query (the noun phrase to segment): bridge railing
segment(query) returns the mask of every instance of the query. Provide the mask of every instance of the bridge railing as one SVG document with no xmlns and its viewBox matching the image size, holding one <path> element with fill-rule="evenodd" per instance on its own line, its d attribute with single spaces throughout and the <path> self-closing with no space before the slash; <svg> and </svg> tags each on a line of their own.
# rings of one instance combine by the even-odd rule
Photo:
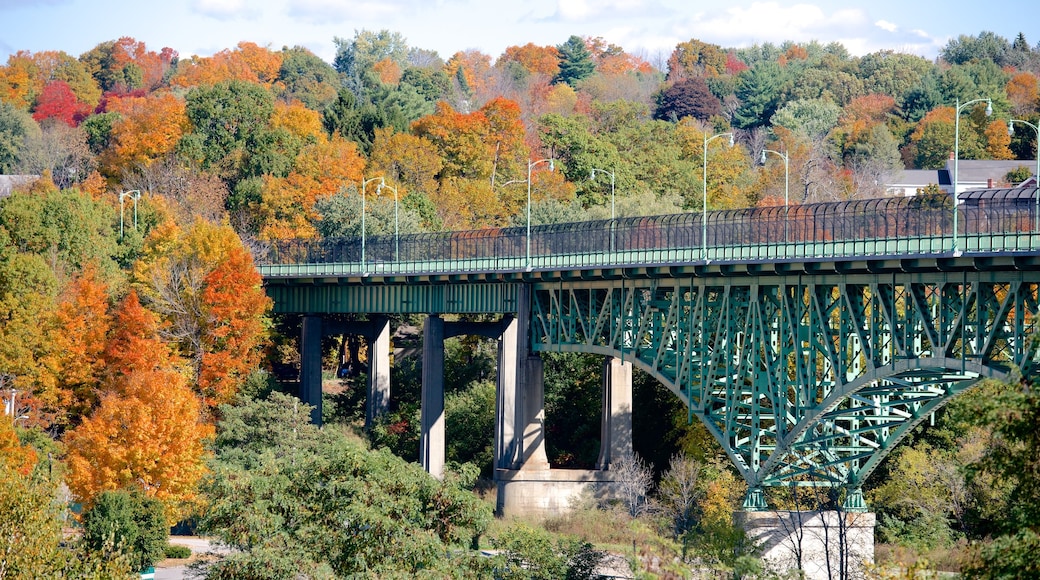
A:
<svg viewBox="0 0 1040 580">
<path fill-rule="evenodd" d="M 515 271 L 530 269 L 577 268 L 679 264 L 702 262 L 755 262 L 949 254 L 953 251 L 953 202 L 948 196 L 895 198 L 720 211 L 581 222 L 532 227 L 530 243 L 524 227 L 482 229 L 470 231 L 368 236 L 362 261 L 361 238 L 275 241 L 257 259 L 265 276 L 404 274 Z M 984 196 L 982 192 L 967 192 L 961 196 L 957 250 L 966 253 L 1026 252 L 1040 250 L 1040 220 L 1036 188 L 1024 190 L 986 190 L 1005 194 Z"/>
</svg>

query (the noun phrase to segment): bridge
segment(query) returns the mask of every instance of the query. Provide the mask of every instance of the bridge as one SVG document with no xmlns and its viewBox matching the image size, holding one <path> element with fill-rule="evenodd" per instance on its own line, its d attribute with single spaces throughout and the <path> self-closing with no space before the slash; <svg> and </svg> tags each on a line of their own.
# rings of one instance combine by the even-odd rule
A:
<svg viewBox="0 0 1040 580">
<path fill-rule="evenodd" d="M 688 406 L 690 419 L 704 422 L 748 484 L 745 511 L 768 510 L 763 491 L 768 486 L 819 485 L 843 488 L 847 511 L 866 511 L 861 484 L 904 436 L 958 394 L 984 378 L 1006 379 L 1037 372 L 1040 271 L 1040 191 L 1032 188 L 965 192 L 956 206 L 948 196 L 899 198 L 633 218 L 545 226 L 331 240 L 292 240 L 272 244 L 259 266 L 276 312 L 303 314 L 301 397 L 320 407 L 320 336 L 351 331 L 370 341 L 369 420 L 384 410 L 389 393 L 389 332 L 386 314 L 425 314 L 421 462 L 433 475 L 444 466 L 443 340 L 451 335 L 476 334 L 500 339 L 495 457 L 500 511 L 550 506 L 531 498 L 567 483 L 609 482 L 609 464 L 631 447 L 631 367 L 651 375 Z M 599 469 L 574 478 L 549 469 L 544 450 L 540 352 L 585 352 L 605 356 L 603 433 Z M 345 313 L 367 314 L 369 321 L 347 329 L 322 317 Z M 492 323 L 445 322 L 448 314 L 498 315 Z"/>
</svg>

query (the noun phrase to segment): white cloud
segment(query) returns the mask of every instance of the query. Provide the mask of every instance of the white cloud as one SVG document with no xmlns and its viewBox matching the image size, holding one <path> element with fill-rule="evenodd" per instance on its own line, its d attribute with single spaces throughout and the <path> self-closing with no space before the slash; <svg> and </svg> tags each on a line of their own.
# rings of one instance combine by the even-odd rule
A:
<svg viewBox="0 0 1040 580">
<path fill-rule="evenodd" d="M 348 0 L 291 0 L 288 4 L 288 13 L 290 17 L 298 19 L 309 24 L 326 24 L 342 22 L 354 22 L 389 18 L 400 14 L 405 11 L 405 2 L 399 2 L 387 0 L 382 1 Z"/>
<path fill-rule="evenodd" d="M 898 29 L 897 25 L 891 22 L 884 20 L 879 20 L 874 23 L 875 26 L 884 30 L 888 32 L 894 32 Z"/>
<path fill-rule="evenodd" d="M 249 3 L 244 0 L 195 0 L 191 5 L 193 10 L 204 15 L 219 19 L 234 18 L 240 17 L 245 18 L 252 18 L 258 16 L 262 11 L 262 6 L 257 6 L 258 3 Z"/>
</svg>

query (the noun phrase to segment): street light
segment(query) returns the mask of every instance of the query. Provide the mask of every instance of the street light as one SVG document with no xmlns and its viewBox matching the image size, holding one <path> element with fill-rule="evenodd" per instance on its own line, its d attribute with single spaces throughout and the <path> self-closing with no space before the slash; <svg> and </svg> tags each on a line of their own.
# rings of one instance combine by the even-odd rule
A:
<svg viewBox="0 0 1040 580">
<path fill-rule="evenodd" d="M 382 183 L 386 183 L 383 177 L 379 176 L 362 181 L 362 202 L 361 225 L 362 232 L 361 241 L 361 270 L 363 274 L 366 269 L 366 225 L 365 221 L 366 205 L 366 199 L 365 192 L 367 183 L 378 180 Z"/>
<path fill-rule="evenodd" d="M 702 258 L 707 262 L 707 248 L 706 243 L 707 235 L 707 161 L 708 143 L 717 138 L 729 136 L 729 147 L 733 147 L 734 143 L 734 134 L 731 132 L 724 132 L 709 137 L 705 134 L 703 145 L 703 160 L 702 183 Z"/>
<path fill-rule="evenodd" d="M 590 175 L 590 180 L 595 180 L 596 172 L 609 174 L 611 179 L 610 183 L 611 185 L 611 220 L 615 219 L 615 172 L 602 169 L 592 168 Z"/>
<path fill-rule="evenodd" d="M 1037 169 L 1035 175 L 1035 179 L 1037 180 L 1035 221 L 1034 232 L 1040 232 L 1040 122 L 1035 125 L 1023 120 L 1009 119 L 1008 124 L 1008 133 L 1010 137 L 1014 134 L 1013 123 L 1021 123 L 1033 128 L 1037 135 L 1037 150 L 1036 157 Z"/>
<path fill-rule="evenodd" d="M 761 163 L 765 166 L 767 155 L 767 153 L 772 153 L 780 157 L 784 160 L 785 172 L 785 221 L 784 225 L 785 235 L 784 237 L 785 245 L 788 241 L 788 222 L 787 224 L 789 209 L 789 155 L 790 154 L 768 149 L 763 149 L 761 155 Z"/>
<path fill-rule="evenodd" d="M 549 162 L 549 171 L 554 171 L 554 159 L 548 158 L 529 162 L 527 174 L 527 197 L 526 220 L 526 268 L 531 269 L 531 179 L 532 168 L 541 163 Z"/>
<path fill-rule="evenodd" d="M 124 191 L 119 193 L 120 209 L 120 238 L 122 238 L 124 233 L 124 220 L 123 216 L 124 212 L 124 200 L 128 197 L 132 199 L 134 203 L 134 229 L 137 230 L 137 205 L 141 195 L 140 190 L 130 190 L 128 191 Z"/>
<path fill-rule="evenodd" d="M 394 237 L 395 245 L 394 260 L 396 263 L 399 259 L 399 217 L 398 196 L 398 192 L 397 188 L 386 184 L 384 180 L 380 184 L 377 188 L 377 194 L 378 196 L 383 188 L 392 190 L 394 194 Z"/>
<path fill-rule="evenodd" d="M 610 227 L 611 231 L 611 236 L 610 251 L 614 253 L 615 247 L 615 219 L 616 215 L 615 210 L 615 172 L 602 169 L 592 168 L 590 174 L 590 180 L 595 180 L 596 172 L 605 173 L 610 174 L 611 194 L 611 223 Z"/>
<path fill-rule="evenodd" d="M 954 164 L 954 182 L 953 186 L 954 190 L 953 200 L 954 204 L 953 213 L 953 253 L 958 256 L 960 252 L 958 245 L 958 230 L 959 196 L 958 190 L 959 178 L 958 170 L 959 146 L 959 119 L 962 109 L 970 105 L 984 101 L 988 103 L 985 112 L 987 116 L 992 116 L 992 101 L 988 98 L 978 98 L 961 104 L 957 98 L 955 112 L 955 141 Z"/>
</svg>

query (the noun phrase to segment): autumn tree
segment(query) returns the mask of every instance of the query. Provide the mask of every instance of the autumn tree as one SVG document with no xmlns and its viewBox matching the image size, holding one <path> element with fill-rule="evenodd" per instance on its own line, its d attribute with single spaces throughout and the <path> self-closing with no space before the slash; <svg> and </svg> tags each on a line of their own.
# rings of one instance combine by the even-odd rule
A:
<svg viewBox="0 0 1040 580">
<path fill-rule="evenodd" d="M 415 135 L 427 139 L 437 147 L 444 162 L 440 177 L 458 177 L 480 179 L 490 179 L 494 164 L 490 149 L 485 140 L 489 129 L 486 116 L 480 111 L 469 114 L 458 112 L 446 103 L 438 103 L 436 112 L 420 119 L 413 124 L 412 131 Z"/>
<path fill-rule="evenodd" d="M 8 57 L 6 65 L 0 68 L 0 101 L 13 105 L 23 110 L 27 110 L 32 106 L 43 87 L 43 83 L 39 81 L 39 70 L 30 53 L 26 51 L 18 51 Z"/>
<path fill-rule="evenodd" d="M 426 138 L 408 133 L 397 133 L 385 128 L 377 131 L 370 158 L 370 169 L 373 173 L 384 175 L 389 182 L 405 184 L 410 191 L 416 191 L 429 195 L 437 190 L 437 176 L 443 168 L 443 163 L 436 145 Z"/>
<path fill-rule="evenodd" d="M 335 135 L 330 139 L 321 141 L 305 147 L 297 159 L 293 169 L 285 178 L 272 176 L 265 177 L 260 201 L 256 209 L 259 226 L 258 230 L 261 238 L 270 239 L 301 237 L 312 237 L 315 232 L 311 224 L 317 219 L 314 206 L 317 199 L 332 195 L 352 183 L 359 184 L 363 178 L 364 160 L 354 143 Z"/>
<path fill-rule="evenodd" d="M 521 46 L 508 46 L 496 62 L 495 66 L 499 67 L 507 63 L 514 62 L 523 67 L 528 73 L 545 75 L 549 77 L 554 77 L 558 74 L 560 69 L 559 65 L 560 55 L 558 49 L 552 46 L 539 46 L 532 43 Z"/>
<path fill-rule="evenodd" d="M 141 97 L 128 97 L 109 99 L 108 110 L 119 115 L 113 123 L 108 139 L 109 145 L 102 158 L 105 173 L 112 177 L 120 177 L 129 170 L 146 167 L 156 160 L 173 152 L 183 136 L 190 128 L 184 101 L 168 91 Z"/>
<path fill-rule="evenodd" d="M 54 382 L 61 395 L 58 411 L 62 424 L 74 425 L 91 411 L 96 404 L 105 362 L 102 356 L 105 345 L 105 339 L 111 324 L 109 313 L 107 287 L 100 278 L 96 266 L 88 264 L 64 291 L 60 299 L 52 321 L 48 326 L 47 335 L 52 347 L 45 361 Z"/>
<path fill-rule="evenodd" d="M 717 77 L 725 72 L 727 60 L 727 54 L 719 46 L 694 39 L 678 44 L 669 57 L 667 64 L 668 70 L 668 80 L 677 83 L 693 77 Z"/>
<path fill-rule="evenodd" d="M 89 177 L 96 169 L 97 162 L 87 143 L 85 131 L 77 127 L 71 127 L 62 122 L 51 119 L 44 123 L 39 133 L 33 132 L 28 134 L 19 153 L 19 161 L 14 168 L 18 173 L 36 175 L 48 175 L 58 189 L 67 189 Z"/>
<path fill-rule="evenodd" d="M 212 434 L 212 427 L 204 423 L 199 400 L 187 382 L 186 376 L 175 367 L 155 370 L 132 370 L 118 390 L 104 394 L 97 410 L 66 436 L 69 471 L 67 480 L 70 490 L 79 501 L 89 506 L 100 493 L 107 490 L 138 489 L 164 503 L 169 523 L 186 515 L 195 499 L 196 486 L 204 471 L 205 440 Z"/>
<path fill-rule="evenodd" d="M 153 230 L 146 242 L 144 254 L 135 266 L 134 280 L 144 302 L 162 318 L 161 336 L 176 346 L 177 351 L 187 362 L 192 382 L 209 411 L 230 400 L 259 361 L 266 331 L 263 321 L 269 305 L 257 271 L 236 233 L 228 226 L 198 221 L 185 231 L 170 224 Z"/>
<path fill-rule="evenodd" d="M 89 113 L 90 107 L 78 102 L 69 85 L 63 81 L 53 81 L 44 86 L 43 90 L 37 99 L 32 118 L 39 122 L 52 118 L 60 121 L 69 126 L 75 126 Z"/>
<path fill-rule="evenodd" d="M 163 198 L 177 223 L 185 227 L 200 218 L 212 222 L 217 223 L 226 217 L 225 203 L 229 195 L 227 185 L 218 177 L 182 162 L 175 155 L 166 155 L 145 166 L 139 166 L 122 175 L 122 185 L 127 190 L 136 190 Z"/>
<path fill-rule="evenodd" d="M 89 51 L 80 56 L 80 60 L 105 92 L 125 93 L 137 89 L 154 90 L 164 83 L 177 62 L 178 54 L 173 49 L 166 47 L 159 52 L 149 51 L 144 43 L 130 37 L 122 37 L 117 40 L 102 42 Z"/>
<path fill-rule="evenodd" d="M 692 117 L 704 121 L 723 112 L 720 101 L 710 91 L 703 77 L 694 76 L 685 78 L 669 86 L 660 92 L 657 97 L 657 104 L 654 114 L 655 119 L 678 121 L 685 117 Z"/>
</svg>

